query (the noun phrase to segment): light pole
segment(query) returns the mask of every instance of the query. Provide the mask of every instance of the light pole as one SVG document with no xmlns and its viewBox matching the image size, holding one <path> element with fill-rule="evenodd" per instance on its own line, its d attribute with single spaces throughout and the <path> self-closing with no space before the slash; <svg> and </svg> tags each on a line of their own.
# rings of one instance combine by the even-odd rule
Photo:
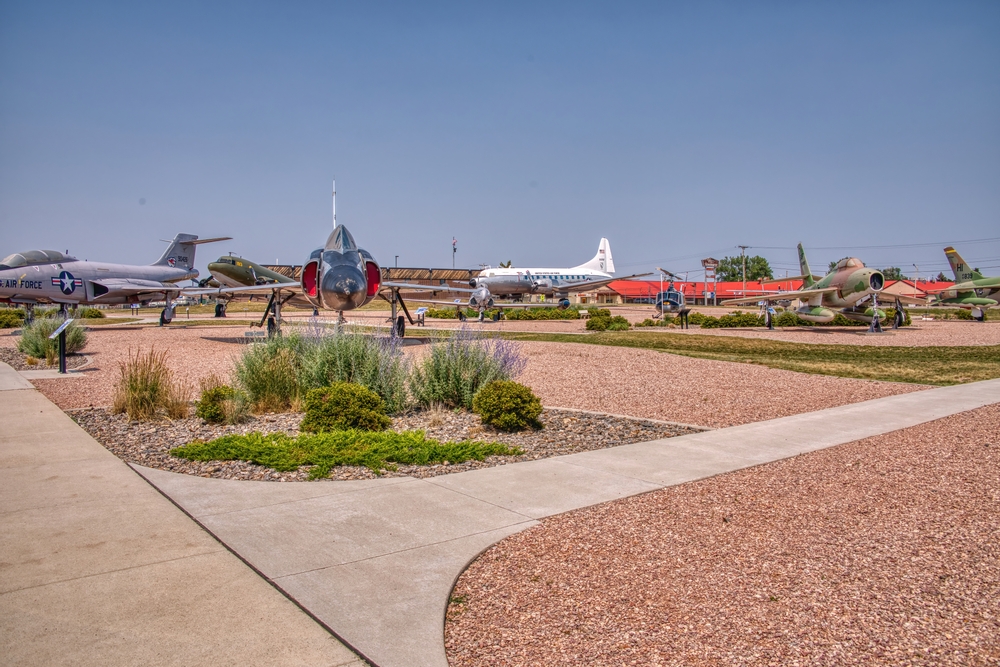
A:
<svg viewBox="0 0 1000 667">
<path fill-rule="evenodd" d="M 916 276 L 914 280 L 914 288 L 916 289 L 917 285 L 916 284 L 919 280 L 919 267 L 914 262 L 913 266 L 915 267 L 916 272 Z"/>
<path fill-rule="evenodd" d="M 750 246 L 743 245 L 738 246 L 741 250 L 742 274 L 742 296 L 745 297 L 746 295 L 746 267 L 745 250 Z"/>
<path fill-rule="evenodd" d="M 395 255 L 395 267 L 398 268 L 398 261 L 399 255 Z"/>
</svg>

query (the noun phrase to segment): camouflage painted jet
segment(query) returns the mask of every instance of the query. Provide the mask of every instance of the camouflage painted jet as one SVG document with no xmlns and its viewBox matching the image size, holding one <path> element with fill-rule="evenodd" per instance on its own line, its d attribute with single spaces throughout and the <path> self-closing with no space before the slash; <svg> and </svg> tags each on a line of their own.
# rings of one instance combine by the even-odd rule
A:
<svg viewBox="0 0 1000 667">
<path fill-rule="evenodd" d="M 168 323 L 173 319 L 174 309 L 171 301 L 185 289 L 176 284 L 180 281 L 197 278 L 198 272 L 194 267 L 196 245 L 230 239 L 226 237 L 199 240 L 197 236 L 188 234 L 177 234 L 160 258 L 150 266 L 82 261 L 65 253 L 49 250 L 33 250 L 11 254 L 0 261 L 0 301 L 24 305 L 28 312 L 28 320 L 32 319 L 34 306 L 41 303 L 60 304 L 65 314 L 66 306 L 84 304 L 142 304 L 161 299 L 167 303 L 161 314 L 161 323 Z"/>
<path fill-rule="evenodd" d="M 997 299 L 1000 295 L 1000 277 L 985 277 L 977 270 L 971 269 L 955 249 L 949 246 L 944 249 L 955 276 L 956 284 L 948 288 L 934 292 L 941 294 L 936 304 L 955 305 L 966 308 L 972 308 L 974 313 L 979 310 L 977 319 L 983 319 L 982 310 L 989 307 L 998 305 Z"/>
<path fill-rule="evenodd" d="M 886 283 L 881 271 L 866 267 L 858 258 L 846 258 L 837 263 L 833 270 L 823 277 L 812 275 L 801 243 L 797 245 L 802 275 L 795 278 L 803 280 L 802 289 L 726 300 L 722 305 L 740 305 L 777 302 L 798 299 L 801 305 L 794 312 L 803 320 L 819 323 L 831 322 L 838 312 L 849 319 L 870 324 L 874 330 L 880 330 L 879 322 L 885 318 L 885 311 L 878 309 L 878 296 Z M 924 303 L 920 300 L 903 296 L 891 295 L 897 302 Z M 894 324 L 899 325 L 899 316 Z"/>
</svg>

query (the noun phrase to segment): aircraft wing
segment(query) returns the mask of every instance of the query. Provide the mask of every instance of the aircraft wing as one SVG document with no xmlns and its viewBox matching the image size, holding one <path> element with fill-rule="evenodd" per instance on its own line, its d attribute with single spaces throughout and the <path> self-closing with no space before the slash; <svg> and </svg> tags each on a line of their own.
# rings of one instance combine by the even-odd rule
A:
<svg viewBox="0 0 1000 667">
<path fill-rule="evenodd" d="M 636 274 L 620 277 L 614 277 L 602 280 L 573 283 L 565 285 L 553 286 L 553 291 L 558 293 L 567 292 L 575 292 L 586 291 L 607 285 L 612 282 L 621 280 L 625 280 L 653 275 L 650 271 L 650 273 Z"/>
<path fill-rule="evenodd" d="M 733 299 L 728 299 L 722 302 L 721 306 L 736 305 L 755 304 L 762 301 L 779 301 L 797 299 L 806 299 L 827 293 L 836 292 L 839 288 L 833 287 L 828 288 L 801 290 L 784 292 L 767 295 L 750 296 Z"/>
<path fill-rule="evenodd" d="M 491 306 L 485 308 L 499 308 L 503 309 L 510 308 L 554 308 L 559 306 L 555 302 L 547 303 L 495 303 Z M 432 304 L 475 309 L 478 308 L 469 305 L 467 301 L 459 300 L 450 301 L 415 298 L 411 297 L 407 301 L 424 304 Z"/>
<path fill-rule="evenodd" d="M 448 285 L 427 285 L 403 283 L 389 281 L 380 283 L 380 288 L 403 289 L 418 291 L 445 292 L 461 292 L 472 293 L 478 290 L 473 288 L 463 287 L 459 287 Z"/>
<path fill-rule="evenodd" d="M 167 292 L 180 293 L 187 289 L 173 283 L 138 279 L 119 279 L 109 278 L 103 279 L 89 280 L 96 286 L 104 287 L 104 291 L 99 294 L 100 290 L 95 289 L 96 299 L 107 294 L 114 296 L 125 294 L 139 295 L 145 293 L 156 293 Z"/>
<path fill-rule="evenodd" d="M 183 288 L 183 293 L 187 296 L 211 296 L 244 295 L 267 294 L 275 290 L 299 293 L 303 291 L 300 283 L 296 282 L 288 283 L 270 283 L 259 285 L 246 286 L 226 288 Z"/>
</svg>

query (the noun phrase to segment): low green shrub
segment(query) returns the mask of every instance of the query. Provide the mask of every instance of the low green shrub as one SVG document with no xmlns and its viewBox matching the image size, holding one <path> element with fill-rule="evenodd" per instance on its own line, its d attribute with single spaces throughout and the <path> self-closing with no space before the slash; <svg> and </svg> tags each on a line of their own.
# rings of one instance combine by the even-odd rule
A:
<svg viewBox="0 0 1000 667">
<path fill-rule="evenodd" d="M 305 408 L 305 416 L 300 426 L 301 432 L 318 433 L 338 430 L 357 429 L 375 431 L 383 431 L 391 425 L 392 421 L 385 413 L 385 407 L 381 398 L 375 393 L 361 385 L 345 382 L 337 382 L 328 387 L 313 389 L 306 393 L 304 404 Z"/>
<path fill-rule="evenodd" d="M 417 403 L 424 406 L 442 404 L 454 407 L 471 408 L 474 396 L 483 386 L 495 380 L 511 380 L 522 372 L 526 363 L 517 343 L 499 338 L 486 338 L 464 328 L 444 341 L 433 343 L 429 354 L 414 368 L 409 380 L 410 391 Z"/>
<path fill-rule="evenodd" d="M 2 309 L 0 312 L 0 329 L 11 328 L 19 328 L 23 324 L 25 315 L 23 310 L 17 309 Z"/>
<path fill-rule="evenodd" d="M 764 326 L 764 318 L 757 314 L 740 311 L 733 311 L 735 312 L 719 317 L 719 328 L 739 328 Z"/>
<path fill-rule="evenodd" d="M 621 316 L 613 316 L 607 315 L 592 316 L 587 322 L 585 326 L 587 330 L 598 331 L 622 331 L 630 329 L 630 325 L 627 319 Z"/>
<path fill-rule="evenodd" d="M 665 316 L 660 319 L 655 319 L 647 318 L 640 322 L 634 324 L 635 327 L 669 327 L 672 325 L 676 325 L 676 317 Z"/>
<path fill-rule="evenodd" d="M 698 325 L 700 326 L 707 317 L 711 317 L 699 312 L 693 312 L 689 314 L 688 319 L 689 324 Z"/>
<path fill-rule="evenodd" d="M 91 307 L 81 308 L 78 314 L 78 317 L 88 319 L 100 319 L 106 317 L 103 311 L 99 309 Z"/>
<path fill-rule="evenodd" d="M 24 327 L 18 344 L 18 350 L 23 353 L 34 357 L 51 359 L 58 355 L 58 340 L 49 339 L 50 335 L 63 324 L 62 320 L 37 318 L 32 324 Z M 66 353 L 74 353 L 83 349 L 86 343 L 87 337 L 86 331 L 74 321 L 66 328 Z"/>
<path fill-rule="evenodd" d="M 529 387 L 513 381 L 493 381 L 484 386 L 474 397 L 472 410 L 480 415 L 482 422 L 504 431 L 517 431 L 529 428 L 543 428 L 538 418 L 542 411 L 541 402 Z"/>
<path fill-rule="evenodd" d="M 446 463 L 456 464 L 471 460 L 483 461 L 485 457 L 495 455 L 512 456 L 524 453 L 520 449 L 501 444 L 475 441 L 443 442 L 427 439 L 423 431 L 408 432 L 341 430 L 314 434 L 301 434 L 295 437 L 282 433 L 264 434 L 257 432 L 244 435 L 227 435 L 208 442 L 194 442 L 170 451 L 172 456 L 197 461 L 246 461 L 281 471 L 295 470 L 304 465 L 312 465 L 309 475 L 310 480 L 327 477 L 334 466 L 365 466 L 378 475 L 387 470 L 396 470 L 396 464 L 411 465 L 424 465 Z"/>
<path fill-rule="evenodd" d="M 203 390 L 199 399 L 195 404 L 195 409 L 196 416 L 210 423 L 221 423 L 234 424 L 246 420 L 249 404 L 247 395 L 230 386 L 221 384 Z"/>
<path fill-rule="evenodd" d="M 579 307 L 573 307 L 562 309 L 553 306 L 552 308 L 524 308 L 508 309 L 504 311 L 504 317 L 509 320 L 535 321 L 538 320 L 571 320 L 580 318 Z"/>
</svg>

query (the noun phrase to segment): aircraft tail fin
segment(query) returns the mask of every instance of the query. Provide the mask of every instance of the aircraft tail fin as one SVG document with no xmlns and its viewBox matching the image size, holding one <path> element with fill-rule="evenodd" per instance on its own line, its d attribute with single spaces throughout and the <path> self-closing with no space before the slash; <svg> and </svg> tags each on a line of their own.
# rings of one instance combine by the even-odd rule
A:
<svg viewBox="0 0 1000 667">
<path fill-rule="evenodd" d="M 193 269 L 195 264 L 195 252 L 197 245 L 231 239 L 231 237 L 221 237 L 199 240 L 196 235 L 178 233 L 158 260 L 152 265 L 157 266 L 168 266 L 178 268 Z"/>
<path fill-rule="evenodd" d="M 815 282 L 812 275 L 804 249 L 800 242 L 797 246 L 800 267 L 800 271 L 803 277 L 803 287 L 807 288 L 812 286 Z"/>
<path fill-rule="evenodd" d="M 960 283 L 972 280 L 977 280 L 982 278 L 981 273 L 975 270 L 970 268 L 964 260 L 954 248 L 949 246 L 944 249 L 946 255 L 953 271 L 956 281 Z"/>
<path fill-rule="evenodd" d="M 611 274 L 615 272 L 614 264 L 609 241 L 603 237 L 600 242 L 598 251 L 594 258 L 588 262 L 573 268 L 582 268 L 600 271 Z"/>
</svg>

